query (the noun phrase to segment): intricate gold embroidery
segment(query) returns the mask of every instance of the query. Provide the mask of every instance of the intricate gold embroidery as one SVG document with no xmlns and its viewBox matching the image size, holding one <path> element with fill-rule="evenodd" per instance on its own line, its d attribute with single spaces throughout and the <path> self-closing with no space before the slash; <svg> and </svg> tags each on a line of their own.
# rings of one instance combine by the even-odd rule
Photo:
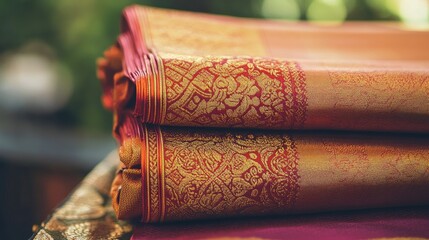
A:
<svg viewBox="0 0 429 240">
<path fill-rule="evenodd" d="M 118 159 L 117 152 L 114 152 L 104 161 L 100 164 L 87 176 L 79 187 L 62 206 L 58 208 L 46 222 L 41 224 L 40 228 L 35 230 L 37 233 L 34 238 L 46 240 L 55 239 L 129 239 L 132 228 L 130 224 L 122 221 L 118 221 L 114 215 L 111 202 L 104 193 L 109 193 L 110 184 L 99 184 L 102 182 L 107 182 L 111 183 L 114 175 Z M 107 189 L 101 189 L 104 185 Z"/>
<path fill-rule="evenodd" d="M 152 129 L 148 129 L 147 137 L 149 142 L 147 151 L 149 152 L 148 166 L 149 170 L 149 177 L 150 181 L 149 183 L 150 194 L 151 218 L 155 219 L 159 219 L 159 188 L 158 161 L 158 152 L 157 137 L 156 132 Z"/>
<path fill-rule="evenodd" d="M 191 13 L 183 14 L 177 11 L 171 10 L 148 8 L 138 10 L 144 11 L 145 16 L 140 18 L 149 20 L 144 21 L 145 33 L 144 39 L 148 42 L 149 46 L 157 50 L 157 52 L 191 55 L 241 55 L 260 56 L 264 55 L 265 51 L 258 32 L 255 28 L 246 27 L 237 22 L 225 21 L 220 19 L 203 17 Z M 174 31 L 172 31 L 172 22 L 174 22 Z"/>
<path fill-rule="evenodd" d="M 83 217 L 89 219 L 94 219 L 102 217 L 105 213 L 104 208 L 103 208 L 99 206 L 81 205 L 71 204 L 67 204 L 57 212 L 57 218 L 63 220 L 75 220 L 80 219 Z"/>
<path fill-rule="evenodd" d="M 82 186 L 82 187 L 77 189 L 75 193 L 71 196 L 69 201 L 62 206 L 55 214 L 58 219 L 65 220 L 73 220 L 85 218 L 86 219 L 94 219 L 99 218 L 105 215 L 105 210 L 102 206 L 104 201 L 100 195 L 92 188 Z"/>
<path fill-rule="evenodd" d="M 223 19 L 193 16 L 175 11 L 135 7 L 125 15 L 129 22 L 136 18 L 139 25 L 132 32 L 136 49 L 144 58 L 140 60 L 145 67 L 132 67 L 129 72 L 136 85 L 136 101 L 133 114 L 141 116 L 144 122 L 152 124 L 221 126 L 279 128 L 299 128 L 305 121 L 307 104 L 305 76 L 299 65 L 295 62 L 273 59 L 264 59 L 256 56 L 264 56 L 263 45 L 260 41 L 257 29 L 240 25 L 239 21 L 225 23 Z M 174 21 L 174 31 L 171 31 L 171 21 Z M 239 56 L 237 58 L 221 56 Z"/>
<path fill-rule="evenodd" d="M 296 63 L 278 60 L 268 59 L 200 57 L 186 57 L 174 55 L 163 59 L 167 94 L 166 100 L 167 104 L 165 124 L 180 125 L 185 125 L 253 127 L 292 128 L 301 126 L 305 121 L 307 103 L 304 74 Z"/>
<path fill-rule="evenodd" d="M 145 180 L 143 182 L 146 190 L 144 190 L 143 195 L 144 206 L 143 219 L 153 222 L 161 221 L 164 217 L 164 188 L 163 169 L 164 165 L 162 141 L 162 137 L 159 128 L 149 127 L 144 127 L 144 138 L 145 146 L 142 157 L 142 165 L 145 169 L 141 172 L 146 174 L 141 177 Z"/>
<path fill-rule="evenodd" d="M 54 240 L 54 238 L 44 230 L 42 230 L 44 229 L 40 230 L 34 238 L 34 240 Z"/>
<path fill-rule="evenodd" d="M 44 227 L 44 229 L 51 231 L 63 231 L 67 229 L 67 226 L 60 221 L 59 219 L 55 218 L 45 224 L 43 227 Z"/>
<path fill-rule="evenodd" d="M 255 135 L 244 132 L 239 132 L 222 135 L 209 131 L 202 134 L 197 131 L 171 131 L 167 129 L 163 129 L 165 160 L 166 214 L 169 220 L 174 220 L 186 218 L 215 217 L 230 215 L 243 215 L 267 213 L 278 213 L 278 211 L 286 211 L 294 204 L 299 190 L 298 179 L 299 179 L 297 166 L 298 156 L 293 140 L 286 135 L 276 134 L 267 134 Z"/>
<path fill-rule="evenodd" d="M 110 191 L 111 183 L 112 182 L 104 180 L 107 178 L 113 178 L 115 172 L 110 171 L 110 169 L 105 167 L 100 167 L 98 166 L 92 170 L 90 174 L 87 175 L 83 181 L 82 185 L 89 185 L 93 187 L 102 194 L 108 195 Z M 107 156 L 105 161 L 110 162 L 116 166 L 117 163 L 118 153 L 117 151 L 113 151 Z"/>
<path fill-rule="evenodd" d="M 68 227 L 64 234 L 67 239 L 102 239 L 111 240 L 118 239 L 123 233 L 122 228 L 117 224 L 110 222 L 86 222 L 74 224 Z"/>
</svg>

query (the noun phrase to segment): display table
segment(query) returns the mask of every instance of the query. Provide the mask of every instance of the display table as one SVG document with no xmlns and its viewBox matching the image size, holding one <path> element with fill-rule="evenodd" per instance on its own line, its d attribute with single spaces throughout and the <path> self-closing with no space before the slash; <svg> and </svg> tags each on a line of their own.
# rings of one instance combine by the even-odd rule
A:
<svg viewBox="0 0 429 240">
<path fill-rule="evenodd" d="M 116 152 L 112 152 L 109 156 L 94 168 L 71 195 L 48 217 L 48 219 L 38 226 L 33 227 L 34 232 L 33 239 L 126 239 L 130 239 L 132 232 L 132 225 L 123 221 L 118 221 L 113 212 L 111 205 L 111 200 L 109 197 L 110 186 L 115 173 L 118 160 Z"/>
</svg>

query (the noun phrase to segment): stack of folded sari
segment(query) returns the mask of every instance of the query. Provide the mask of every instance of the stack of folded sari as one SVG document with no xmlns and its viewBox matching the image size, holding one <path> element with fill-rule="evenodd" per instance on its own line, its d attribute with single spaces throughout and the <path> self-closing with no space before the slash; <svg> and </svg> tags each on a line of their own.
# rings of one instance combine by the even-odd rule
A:
<svg viewBox="0 0 429 240">
<path fill-rule="evenodd" d="M 407 29 L 399 25 L 371 23 L 347 23 L 340 26 L 324 26 L 307 24 L 245 19 L 136 6 L 124 9 L 120 35 L 116 44 L 106 51 L 104 57 L 98 61 L 98 75 L 103 87 L 102 104 L 114 113 L 114 134 L 119 143 L 120 167 L 113 183 L 111 193 L 114 209 L 119 219 L 138 219 L 145 223 L 258 215 L 276 215 L 401 206 L 429 205 L 429 66 L 429 32 Z"/>
</svg>

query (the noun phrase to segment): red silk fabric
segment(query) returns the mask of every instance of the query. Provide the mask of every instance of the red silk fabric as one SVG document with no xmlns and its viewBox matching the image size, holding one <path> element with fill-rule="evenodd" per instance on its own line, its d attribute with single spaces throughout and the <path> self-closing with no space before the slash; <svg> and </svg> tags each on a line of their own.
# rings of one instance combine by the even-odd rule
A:
<svg viewBox="0 0 429 240">
<path fill-rule="evenodd" d="M 145 223 L 231 217 L 307 213 L 368 208 L 427 205 L 429 201 L 429 151 L 427 134 L 429 130 L 429 55 L 428 47 L 429 32 L 412 30 L 393 24 L 363 23 L 348 23 L 334 27 L 307 24 L 243 19 L 136 6 L 124 9 L 121 33 L 116 44 L 105 52 L 105 57 L 99 60 L 98 72 L 103 88 L 102 103 L 114 113 L 114 134 L 120 144 L 120 169 L 113 183 L 111 194 L 115 211 L 119 219 L 138 219 Z M 335 130 L 352 130 L 356 133 L 340 132 Z"/>
<path fill-rule="evenodd" d="M 144 122 L 152 124 L 183 126 L 229 127 L 273 129 L 328 129 L 415 132 L 429 132 L 429 50 L 426 43 L 429 39 L 428 31 L 418 31 L 391 24 L 349 23 L 335 27 L 242 19 L 135 6 L 125 9 L 122 21 L 122 31 L 116 46 L 107 51 L 104 59 L 99 60 L 99 76 L 102 81 L 104 90 L 103 101 L 106 107 L 118 112 L 131 111 Z"/>
</svg>

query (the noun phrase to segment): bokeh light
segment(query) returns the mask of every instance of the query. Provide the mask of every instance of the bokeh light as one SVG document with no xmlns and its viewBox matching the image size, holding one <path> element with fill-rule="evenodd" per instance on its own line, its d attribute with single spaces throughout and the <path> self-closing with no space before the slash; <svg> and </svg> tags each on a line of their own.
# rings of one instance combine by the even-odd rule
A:
<svg viewBox="0 0 429 240">
<path fill-rule="evenodd" d="M 409 24 L 426 24 L 429 20 L 429 1 L 425 0 L 403 0 L 399 1 L 396 1 L 398 6 L 397 8 L 399 13 L 400 18 L 406 23 Z"/>
<path fill-rule="evenodd" d="M 18 113 L 19 112 L 48 113 L 52 113 L 62 108 L 67 104 L 72 93 L 73 85 L 70 72 L 67 67 L 60 63 L 56 57 L 53 49 L 44 43 L 35 41 L 37 42 L 30 42 L 18 51 L 6 54 L 2 58 L 0 62 L 0 107 L 5 110 Z"/>
<path fill-rule="evenodd" d="M 261 11 L 261 15 L 266 18 L 296 20 L 300 18 L 300 16 L 301 12 L 300 7 L 296 1 L 297 0 L 264 0 L 262 4 Z"/>
<path fill-rule="evenodd" d="M 338 22 L 342 22 L 346 19 L 347 15 L 347 8 L 343 0 L 313 0 L 309 6 L 307 10 L 307 18 L 311 21 L 321 21 Z"/>
</svg>

